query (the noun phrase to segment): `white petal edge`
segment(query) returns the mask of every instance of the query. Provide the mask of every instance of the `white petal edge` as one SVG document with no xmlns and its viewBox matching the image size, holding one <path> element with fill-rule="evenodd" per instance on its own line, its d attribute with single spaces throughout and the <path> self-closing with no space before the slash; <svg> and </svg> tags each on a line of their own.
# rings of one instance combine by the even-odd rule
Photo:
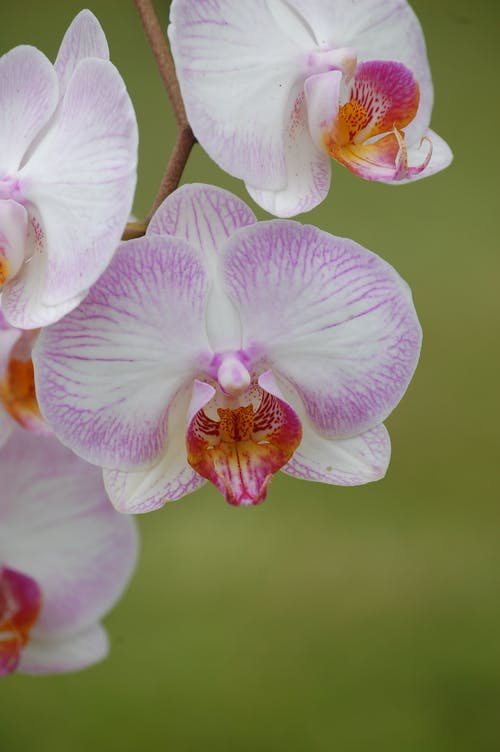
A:
<svg viewBox="0 0 500 752">
<path fill-rule="evenodd" d="M 391 451 L 389 435 L 383 424 L 352 438 L 334 440 L 323 437 L 312 427 L 307 419 L 302 419 L 303 437 L 300 445 L 289 463 L 280 469 L 287 474 L 305 480 L 337 485 L 358 485 L 378 480 L 384 477 L 389 464 Z"/>
<path fill-rule="evenodd" d="M 48 674 L 57 674 L 81 670 L 102 660 L 107 656 L 109 649 L 109 643 L 107 635 L 103 627 L 99 624 L 95 624 L 82 631 L 52 640 L 37 638 L 36 629 L 32 631 L 32 636 L 28 644 L 22 652 L 18 672 L 35 675 Z"/>
<path fill-rule="evenodd" d="M 99 22 L 93 13 L 87 9 L 83 9 L 73 20 L 67 30 L 60 46 L 54 66 L 60 81 L 61 96 L 65 91 L 70 79 L 79 62 L 84 59 L 92 57 L 109 60 L 109 49 L 105 35 Z"/>
</svg>

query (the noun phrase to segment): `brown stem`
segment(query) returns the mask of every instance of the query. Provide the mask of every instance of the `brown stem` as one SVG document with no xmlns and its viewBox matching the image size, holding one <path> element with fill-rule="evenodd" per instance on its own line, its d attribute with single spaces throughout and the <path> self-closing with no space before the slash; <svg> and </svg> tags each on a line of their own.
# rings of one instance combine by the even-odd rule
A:
<svg viewBox="0 0 500 752">
<path fill-rule="evenodd" d="M 188 122 L 172 58 L 161 26 L 151 0 L 134 0 L 144 30 L 173 109 L 178 131 L 176 142 L 168 162 L 156 196 L 146 219 L 146 225 L 154 212 L 166 197 L 177 188 L 192 147 L 196 141 Z"/>
</svg>

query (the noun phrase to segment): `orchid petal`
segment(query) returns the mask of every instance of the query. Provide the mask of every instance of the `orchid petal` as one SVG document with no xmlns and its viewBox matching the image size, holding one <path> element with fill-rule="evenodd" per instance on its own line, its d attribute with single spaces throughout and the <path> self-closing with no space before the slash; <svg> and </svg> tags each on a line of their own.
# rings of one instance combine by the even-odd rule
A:
<svg viewBox="0 0 500 752">
<path fill-rule="evenodd" d="M 0 289 L 6 282 L 17 274 L 24 262 L 26 250 L 28 215 L 26 209 L 17 202 L 10 200 L 0 200 Z"/>
<path fill-rule="evenodd" d="M 331 169 L 329 157 L 323 151 L 319 151 L 311 139 L 308 125 L 304 96 L 302 92 L 297 98 L 286 129 L 284 154 L 287 174 L 286 186 L 280 190 L 273 191 L 254 188 L 246 182 L 246 188 L 253 199 L 268 212 L 280 217 L 289 217 L 308 211 L 321 203 L 328 193 L 330 186 Z"/>
<path fill-rule="evenodd" d="M 379 480 L 385 475 L 390 459 L 390 441 L 388 433 L 383 424 L 352 438 L 332 440 L 323 437 L 304 421 L 303 425 L 303 437 L 300 445 L 289 462 L 281 470 L 287 474 L 306 480 L 337 485 L 357 485 Z"/>
<path fill-rule="evenodd" d="M 207 481 L 188 465 L 184 438 L 186 433 L 189 402 L 192 398 L 189 390 L 183 395 L 174 401 L 170 408 L 168 418 L 168 433 L 170 437 L 158 461 L 152 466 L 141 472 L 125 472 L 117 470 L 104 470 L 104 484 L 112 503 L 119 512 L 137 514 L 155 510 L 161 507 L 168 501 L 174 501 L 196 490 Z"/>
<path fill-rule="evenodd" d="M 312 75 L 305 82 L 304 88 L 307 105 L 308 124 L 310 135 L 318 150 L 325 150 L 324 136 L 326 131 L 330 129 L 338 113 L 342 80 L 342 73 L 338 71 L 329 71 L 324 73 Z"/>
<path fill-rule="evenodd" d="M 252 185 L 273 191 L 283 189 L 287 183 L 285 129 L 296 96 L 293 92 L 305 63 L 309 40 L 306 35 L 302 43 L 282 32 L 279 17 L 273 13 L 265 0 L 256 0 L 252 4 L 223 0 L 208 3 L 191 0 L 181 2 L 174 0 L 171 7 L 169 36 L 176 64 L 176 69 L 189 121 L 195 134 L 209 154 L 222 168 Z"/>
<path fill-rule="evenodd" d="M 28 46 L 19 46 L 11 50 L 0 58 L 0 187 L 3 176 L 17 171 L 28 148 L 50 119 L 58 103 L 59 89 L 56 73 L 48 59 L 36 48 Z"/>
<path fill-rule="evenodd" d="M 17 428 L 0 453 L 2 485 L 2 503 L 0 509 L 0 548 L 3 560 L 12 568 L 33 578 L 42 590 L 43 601 L 40 615 L 32 634 L 43 640 L 49 640 L 85 629 L 101 618 L 120 596 L 135 564 L 137 545 L 135 528 L 131 519 L 116 514 L 106 497 L 99 470 L 83 462 L 52 438 L 41 440 Z"/>
<path fill-rule="evenodd" d="M 61 95 L 65 92 L 70 79 L 79 62 L 84 59 L 92 57 L 109 60 L 109 49 L 105 35 L 97 19 L 89 9 L 83 9 L 72 21 L 63 38 L 54 66 L 59 78 Z"/>
<path fill-rule="evenodd" d="M 56 121 L 24 167 L 21 174 L 21 188 L 24 196 L 36 206 L 40 212 L 47 256 L 42 302 L 48 306 L 56 306 L 77 296 L 97 279 L 107 266 L 119 241 L 130 211 L 136 179 L 137 126 L 132 106 L 120 75 L 110 62 L 93 58 L 80 61 L 71 78 Z M 26 278 L 37 270 L 29 263 L 26 267 Z"/>
<path fill-rule="evenodd" d="M 380 424 L 402 397 L 416 366 L 420 347 L 421 332 L 408 287 L 393 268 L 374 254 L 349 239 L 336 238 L 313 227 L 282 220 L 263 223 L 240 230 L 226 245 L 225 274 L 227 289 L 239 309 L 243 330 L 243 348 L 262 352 L 270 367 L 293 384 L 303 399 L 310 418 L 319 431 L 331 437 L 350 437 Z"/>
<path fill-rule="evenodd" d="M 45 247 L 45 240 L 42 227 L 36 216 L 32 216 L 28 226 L 28 238 L 27 245 L 31 250 L 32 255 L 16 276 L 5 285 L 2 292 L 2 305 L 5 316 L 11 325 L 21 329 L 35 329 L 49 325 L 60 319 L 67 313 L 75 308 L 87 294 L 87 290 L 83 290 L 80 294 L 61 303 L 54 305 L 46 305 L 43 301 L 44 287 L 47 265 L 47 255 Z M 36 210 L 32 209 L 32 213 L 36 215 Z"/>
<path fill-rule="evenodd" d="M 160 455 L 167 437 L 167 407 L 190 376 L 199 356 L 209 350 L 204 324 L 208 287 L 206 274 L 193 249 L 183 241 L 165 236 L 148 235 L 122 244 L 107 270 L 78 308 L 52 327 L 43 330 L 33 353 L 38 399 L 42 412 L 63 442 L 88 461 L 108 467 L 126 469 L 150 465 Z"/>
<path fill-rule="evenodd" d="M 257 222 L 255 215 L 243 201 L 233 194 L 221 188 L 205 184 L 193 183 L 182 186 L 164 200 L 151 219 L 147 229 L 147 234 L 169 235 L 184 240 L 198 250 L 206 266 L 211 267 L 218 257 L 222 245 L 237 229 Z"/>
<path fill-rule="evenodd" d="M 21 654 L 19 666 L 19 671 L 28 674 L 54 674 L 79 670 L 95 663 L 106 657 L 109 648 L 107 634 L 100 624 L 94 624 L 79 632 L 56 640 L 37 638 L 35 630 L 32 638 Z"/>
</svg>

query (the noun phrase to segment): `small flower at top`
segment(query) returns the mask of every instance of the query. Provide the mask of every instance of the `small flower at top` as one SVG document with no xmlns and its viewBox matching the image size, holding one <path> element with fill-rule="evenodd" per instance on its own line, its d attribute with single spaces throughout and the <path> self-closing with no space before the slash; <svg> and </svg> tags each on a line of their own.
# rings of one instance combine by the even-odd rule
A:
<svg viewBox="0 0 500 752">
<path fill-rule="evenodd" d="M 0 676 L 17 671 L 33 674 L 57 673 L 78 670 L 104 658 L 108 650 L 107 634 L 99 622 L 121 596 L 134 568 L 137 554 L 137 537 L 133 519 L 117 514 L 107 499 L 100 471 L 76 457 L 53 437 L 42 439 L 15 427 L 7 444 L 0 449 L 0 475 L 3 483 L 0 501 Z"/>
<path fill-rule="evenodd" d="M 105 484 L 113 504 L 123 512 L 145 512 L 188 494 L 209 479 L 233 505 L 254 505 L 264 500 L 273 474 L 280 469 L 299 478 L 349 486 L 383 477 L 391 455 L 388 434 L 382 423 L 404 394 L 418 360 L 421 332 L 409 289 L 392 267 L 357 243 L 287 219 L 259 223 L 246 205 L 232 194 L 213 186 L 185 185 L 166 199 L 153 217 L 145 237 L 123 243 L 106 271 L 80 306 L 55 325 L 41 331 L 33 352 L 37 393 L 41 412 L 63 442 L 88 461 L 105 467 Z"/>
<path fill-rule="evenodd" d="M 4 314 L 11 324 L 21 329 L 37 328 L 55 322 L 80 302 L 88 289 L 106 268 L 119 242 L 130 211 L 136 182 L 137 124 L 133 108 L 121 77 L 109 58 L 107 42 L 99 23 L 90 11 L 84 9 L 74 20 L 66 32 L 54 65 L 36 48 L 24 45 L 14 48 L 0 58 L 0 284 Z"/>
<path fill-rule="evenodd" d="M 448 165 L 453 157 L 447 144 L 429 128 L 433 99 L 433 88 L 421 26 L 406 0 L 230 0 L 215 0 L 209 3 L 196 0 L 173 0 L 168 34 L 188 117 L 198 141 L 222 168 L 245 181 L 248 192 L 257 203 L 275 216 L 288 217 L 312 209 L 326 197 L 330 184 L 330 157 L 365 179 L 399 184 L 435 173 Z"/>
</svg>

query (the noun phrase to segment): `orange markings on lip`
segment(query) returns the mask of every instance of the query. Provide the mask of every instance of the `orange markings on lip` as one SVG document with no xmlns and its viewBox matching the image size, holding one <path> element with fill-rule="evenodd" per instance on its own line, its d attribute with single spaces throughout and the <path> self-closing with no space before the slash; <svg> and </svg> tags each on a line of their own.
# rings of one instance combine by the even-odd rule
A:
<svg viewBox="0 0 500 752">
<path fill-rule="evenodd" d="M 352 143 L 357 134 L 366 126 L 368 119 L 368 115 L 364 106 L 355 99 L 351 99 L 350 101 L 340 106 L 338 115 L 339 123 L 339 129 L 342 135 L 345 139 L 345 143 Z"/>
<path fill-rule="evenodd" d="M 228 442 L 244 441 L 251 438 L 254 426 L 254 412 L 252 404 L 240 407 L 236 409 L 216 409 L 220 419 L 220 426 L 219 428 L 221 440 Z"/>
</svg>

